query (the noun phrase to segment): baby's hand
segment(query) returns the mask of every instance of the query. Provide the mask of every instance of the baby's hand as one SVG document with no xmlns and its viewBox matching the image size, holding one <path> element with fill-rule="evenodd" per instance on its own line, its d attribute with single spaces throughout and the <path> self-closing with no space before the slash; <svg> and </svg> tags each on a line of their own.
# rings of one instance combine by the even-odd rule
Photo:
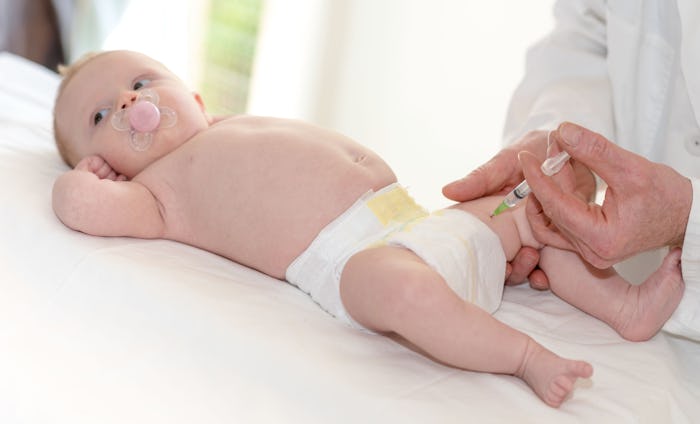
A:
<svg viewBox="0 0 700 424">
<path fill-rule="evenodd" d="M 127 177 L 121 174 L 117 174 L 107 162 L 102 157 L 95 155 L 84 157 L 75 167 L 76 170 L 90 172 L 94 174 L 101 179 L 108 179 L 114 181 L 126 181 Z"/>
</svg>

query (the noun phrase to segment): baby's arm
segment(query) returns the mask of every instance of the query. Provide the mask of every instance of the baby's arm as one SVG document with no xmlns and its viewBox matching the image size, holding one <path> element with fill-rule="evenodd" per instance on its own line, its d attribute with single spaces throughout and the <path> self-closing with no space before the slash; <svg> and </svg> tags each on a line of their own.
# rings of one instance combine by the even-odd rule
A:
<svg viewBox="0 0 700 424">
<path fill-rule="evenodd" d="M 124 176 L 116 174 L 102 158 L 97 156 L 83 158 L 75 168 L 59 177 L 53 187 L 53 207 L 56 214 L 63 223 L 69 227 L 88 234 L 103 236 L 129 236 L 143 238 L 157 238 L 162 236 L 164 229 L 164 223 L 157 200 L 149 190 L 141 184 L 129 181 Z"/>
</svg>

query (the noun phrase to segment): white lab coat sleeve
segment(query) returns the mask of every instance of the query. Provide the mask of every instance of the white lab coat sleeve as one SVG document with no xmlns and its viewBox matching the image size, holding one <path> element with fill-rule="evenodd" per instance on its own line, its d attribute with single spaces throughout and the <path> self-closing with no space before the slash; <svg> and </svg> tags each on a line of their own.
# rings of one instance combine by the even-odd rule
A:
<svg viewBox="0 0 700 424">
<path fill-rule="evenodd" d="M 508 109 L 504 131 L 504 144 L 511 144 L 531 130 L 556 128 L 563 120 L 575 122 L 602 134 L 610 139 L 614 139 L 612 100 L 606 60 L 607 53 L 606 40 L 606 5 L 604 0 L 559 0 L 554 9 L 556 24 L 551 33 L 529 49 L 527 54 L 525 76 L 515 91 Z"/>
<path fill-rule="evenodd" d="M 682 272 L 685 283 L 685 292 L 679 306 L 664 327 L 665 331 L 692 339 L 700 341 L 700 179 L 692 179 L 693 193 L 692 205 L 683 245 L 682 262 Z"/>
</svg>

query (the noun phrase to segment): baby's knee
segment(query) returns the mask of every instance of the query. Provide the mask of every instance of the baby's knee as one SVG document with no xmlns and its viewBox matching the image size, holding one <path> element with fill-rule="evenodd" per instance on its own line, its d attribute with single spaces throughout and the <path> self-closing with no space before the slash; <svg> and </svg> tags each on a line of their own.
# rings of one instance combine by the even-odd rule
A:
<svg viewBox="0 0 700 424">
<path fill-rule="evenodd" d="M 443 307 L 445 295 L 453 294 L 443 279 L 435 270 L 409 250 L 391 246 L 383 246 L 358 253 L 349 261 L 341 279 L 341 293 L 344 303 L 356 301 L 365 308 L 370 303 L 382 311 L 375 310 L 373 314 L 382 315 L 392 330 L 396 330 L 402 323 L 423 313 L 432 313 L 432 310 Z M 372 301 L 367 301 L 367 296 L 371 296 Z M 356 305 L 345 305 L 352 309 Z"/>
<path fill-rule="evenodd" d="M 396 307 L 408 314 L 426 313 L 443 307 L 446 296 L 451 293 L 442 277 L 434 270 L 427 265 L 423 266 L 414 266 L 409 269 L 403 270 L 397 274 L 396 297 Z"/>
</svg>

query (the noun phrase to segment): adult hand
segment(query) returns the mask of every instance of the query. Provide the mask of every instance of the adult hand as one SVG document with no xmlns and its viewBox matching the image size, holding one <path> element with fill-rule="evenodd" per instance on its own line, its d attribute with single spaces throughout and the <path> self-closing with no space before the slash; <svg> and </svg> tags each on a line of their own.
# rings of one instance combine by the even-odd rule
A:
<svg viewBox="0 0 700 424">
<path fill-rule="evenodd" d="M 489 161 L 461 179 L 454 181 L 443 187 L 443 194 L 449 199 L 460 202 L 472 200 L 488 195 L 506 195 L 525 178 L 518 160 L 518 152 L 525 150 L 533 153 L 542 161 L 546 160 L 548 147 L 548 131 L 530 131 L 517 142 L 504 148 Z M 539 261 L 539 253 L 535 248 L 523 247 L 506 267 L 506 284 L 511 285 L 519 284 L 528 279 L 531 286 L 537 289 L 547 289 L 549 285 L 546 275 L 537 268 Z"/>
<path fill-rule="evenodd" d="M 505 195 L 521 182 L 524 178 L 517 155 L 520 151 L 525 150 L 535 153 L 542 161 L 546 158 L 548 139 L 548 131 L 533 131 L 528 133 L 519 141 L 503 149 L 487 162 L 464 177 L 448 184 L 442 188 L 443 195 L 452 200 L 462 202 L 476 199 L 488 195 Z M 537 268 L 539 261 L 539 253 L 535 248 L 524 247 L 516 255 L 512 262 L 506 264 L 506 272 L 505 281 L 507 285 L 521 284 L 529 277 L 530 284 L 533 288 L 544 289 L 548 288 L 548 281 L 546 275 Z"/>
<path fill-rule="evenodd" d="M 536 198 L 530 197 L 527 207 L 527 214 L 536 238 L 542 243 L 577 252 L 587 261 L 599 268 L 606 268 L 637 253 L 658 247 L 682 244 L 692 201 L 692 189 L 690 181 L 668 166 L 652 162 L 640 156 L 620 148 L 600 135 L 574 124 L 564 123 L 552 134 L 552 138 L 577 161 L 587 166 L 601 177 L 608 185 L 602 206 L 583 200 L 561 184 L 571 184 L 571 175 L 546 176 L 540 171 L 540 158 L 526 152 L 519 154 L 524 173 Z"/>
<path fill-rule="evenodd" d="M 518 159 L 518 153 L 522 151 L 528 151 L 536 155 L 542 161 L 546 160 L 548 141 L 548 131 L 531 131 L 517 142 L 504 148 L 487 162 L 464 177 L 448 184 L 442 188 L 443 195 L 452 200 L 462 202 L 476 199 L 488 195 L 506 195 L 524 179 L 521 166 Z"/>
</svg>

